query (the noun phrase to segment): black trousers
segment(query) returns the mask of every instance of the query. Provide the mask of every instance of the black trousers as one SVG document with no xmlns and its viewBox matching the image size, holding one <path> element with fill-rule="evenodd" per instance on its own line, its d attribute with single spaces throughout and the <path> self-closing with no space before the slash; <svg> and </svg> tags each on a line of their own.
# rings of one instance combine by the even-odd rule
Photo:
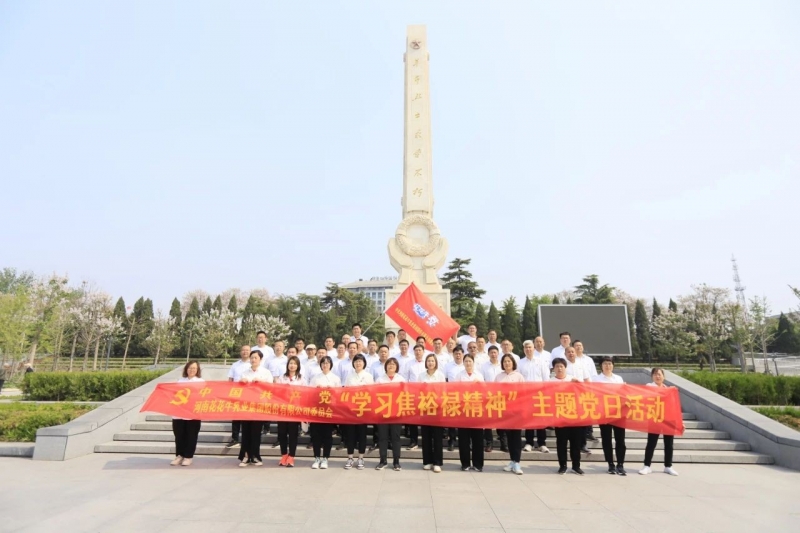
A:
<svg viewBox="0 0 800 533">
<path fill-rule="evenodd" d="M 358 424 L 356 425 L 346 425 L 341 426 L 344 430 L 346 434 L 346 443 L 348 455 L 352 455 L 356 449 L 356 444 L 360 455 L 364 454 L 366 450 L 367 426 L 364 424 Z"/>
<path fill-rule="evenodd" d="M 471 466 L 482 469 L 484 464 L 484 454 L 483 441 L 484 429 L 479 429 L 458 428 L 458 438 L 459 456 L 462 467 L 467 467 Z"/>
<path fill-rule="evenodd" d="M 423 465 L 429 465 L 443 466 L 443 440 L 444 428 L 433 426 L 422 426 L 421 430 L 422 442 Z"/>
<path fill-rule="evenodd" d="M 493 444 L 493 430 L 488 428 L 483 430 L 483 434 L 484 444 L 485 446 L 489 446 Z"/>
<path fill-rule="evenodd" d="M 334 425 L 321 423 L 312 423 L 310 426 L 310 431 L 314 455 L 316 457 L 320 457 L 329 458 L 332 446 L 332 432 L 334 428 Z"/>
<path fill-rule="evenodd" d="M 281 452 L 282 455 L 288 455 L 292 457 L 296 456 L 296 452 L 300 422 L 278 422 L 278 435 Z"/>
<path fill-rule="evenodd" d="M 557 447 L 558 462 L 560 467 L 566 468 L 567 464 L 567 446 L 569 443 L 569 456 L 571 459 L 573 469 L 580 467 L 580 451 L 585 441 L 585 427 L 566 427 L 564 428 L 555 428 Z"/>
<path fill-rule="evenodd" d="M 197 420 L 188 420 L 172 419 L 172 426 L 175 439 L 176 455 L 188 459 L 193 458 L 196 448 L 201 425 L 201 421 Z"/>
<path fill-rule="evenodd" d="M 381 424 L 374 427 L 376 427 L 380 458 L 380 462 L 387 462 L 389 448 L 391 445 L 393 459 L 393 463 L 398 464 L 401 456 L 401 450 L 400 439 L 402 431 L 402 424 Z"/>
<path fill-rule="evenodd" d="M 410 441 L 410 444 L 418 444 L 418 426 L 414 425 L 407 425 L 408 432 Z"/>
<path fill-rule="evenodd" d="M 457 429 L 455 428 L 446 428 L 446 432 L 448 439 L 448 441 L 456 441 L 457 439 Z"/>
<path fill-rule="evenodd" d="M 242 427 L 242 421 L 232 421 L 232 433 L 231 438 L 235 441 L 241 442 L 241 438 L 240 435 Z"/>
<path fill-rule="evenodd" d="M 509 454 L 510 454 L 510 460 L 517 463 L 521 462 L 522 439 L 521 430 L 517 429 L 510 429 L 508 430 L 504 430 L 507 437 Z"/>
<path fill-rule="evenodd" d="M 546 435 L 547 437 L 546 429 L 537 429 L 536 430 L 530 429 L 525 429 L 525 438 L 526 444 L 533 446 L 541 447 L 546 445 Z M 535 436 L 536 440 L 534 443 L 534 437 Z"/>
<path fill-rule="evenodd" d="M 615 448 L 618 465 L 623 467 L 626 453 L 625 432 L 625 428 L 609 425 L 611 424 L 601 424 L 600 427 L 601 440 L 605 459 L 609 466 L 614 466 L 614 456 L 612 450 L 612 433 L 616 445 Z"/>
<path fill-rule="evenodd" d="M 250 462 L 257 460 L 261 461 L 260 451 L 261 441 L 261 434 L 263 422 L 259 421 L 244 421 L 241 423 L 242 437 L 241 446 L 238 460 L 243 461 L 246 459 Z"/>
<path fill-rule="evenodd" d="M 656 446 L 660 435 L 649 433 L 645 453 L 644 465 L 649 467 L 651 464 Z M 672 467 L 673 453 L 674 436 L 665 435 L 663 436 L 664 444 L 664 463 L 665 467 Z"/>
</svg>

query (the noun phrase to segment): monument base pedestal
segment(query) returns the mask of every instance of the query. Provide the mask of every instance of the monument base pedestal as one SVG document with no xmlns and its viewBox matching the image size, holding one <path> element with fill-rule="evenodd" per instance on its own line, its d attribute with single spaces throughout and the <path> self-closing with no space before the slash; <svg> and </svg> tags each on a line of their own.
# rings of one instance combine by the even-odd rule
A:
<svg viewBox="0 0 800 533">
<path fill-rule="evenodd" d="M 450 316 L 450 290 L 442 288 L 441 286 L 424 286 L 416 285 L 420 290 L 433 301 Z M 386 290 L 385 294 L 386 308 L 390 307 L 409 285 L 398 285 L 391 289 Z M 396 332 L 400 327 L 392 320 L 387 316 L 385 316 L 385 327 L 387 331 L 391 330 Z"/>
</svg>

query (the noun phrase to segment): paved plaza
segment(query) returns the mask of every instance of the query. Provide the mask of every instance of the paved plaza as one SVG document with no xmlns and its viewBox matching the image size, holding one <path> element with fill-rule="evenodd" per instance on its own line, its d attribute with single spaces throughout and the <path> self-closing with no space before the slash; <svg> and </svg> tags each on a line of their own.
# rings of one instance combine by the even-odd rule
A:
<svg viewBox="0 0 800 533">
<path fill-rule="evenodd" d="M 296 469 L 285 469 L 272 464 L 240 470 L 232 458 L 199 456 L 191 467 L 169 467 L 167 456 L 96 454 L 64 462 L 36 462 L 26 459 L 0 458 L 3 489 L 0 501 L 0 531 L 175 532 L 239 532 L 342 531 L 352 533 L 372 531 L 482 533 L 509 531 L 663 532 L 800 531 L 800 473 L 778 467 L 753 465 L 678 464 L 680 478 L 658 473 L 643 477 L 634 472 L 640 465 L 628 464 L 631 474 L 623 478 L 606 474 L 602 464 L 588 464 L 585 476 L 555 474 L 553 463 L 526 463 L 523 477 L 501 471 L 503 463 L 490 461 L 483 473 L 461 472 L 456 463 L 447 463 L 441 475 L 421 470 L 420 464 L 405 462 L 403 472 L 374 471 L 375 461 L 368 461 L 365 471 L 344 471 L 342 460 L 333 460 L 329 471 L 312 471 L 307 460 L 299 460 Z"/>
</svg>

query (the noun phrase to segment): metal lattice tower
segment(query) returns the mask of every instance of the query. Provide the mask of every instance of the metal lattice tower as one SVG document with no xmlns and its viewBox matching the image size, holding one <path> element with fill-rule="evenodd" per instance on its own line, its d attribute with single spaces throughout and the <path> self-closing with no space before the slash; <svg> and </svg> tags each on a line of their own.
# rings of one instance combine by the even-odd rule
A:
<svg viewBox="0 0 800 533">
<path fill-rule="evenodd" d="M 734 255 L 732 257 L 733 279 L 735 283 L 735 289 L 737 302 L 742 309 L 745 322 L 748 322 L 748 315 L 746 301 L 744 293 L 745 287 L 741 283 L 736 259 Z"/>
</svg>

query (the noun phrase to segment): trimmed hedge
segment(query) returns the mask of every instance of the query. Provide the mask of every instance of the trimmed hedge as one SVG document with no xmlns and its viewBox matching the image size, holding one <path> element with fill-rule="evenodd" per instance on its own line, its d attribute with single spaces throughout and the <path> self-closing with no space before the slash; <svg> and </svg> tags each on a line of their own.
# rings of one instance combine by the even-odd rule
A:
<svg viewBox="0 0 800 533">
<path fill-rule="evenodd" d="M 46 404 L 42 405 L 13 402 L 6 404 L 0 404 L 0 441 L 15 442 L 34 442 L 36 437 L 36 431 L 40 428 L 64 424 L 92 410 L 95 406 L 89 405 L 80 405 L 68 403 L 58 404 Z"/>
<path fill-rule="evenodd" d="M 762 374 L 715 373 L 705 371 L 701 372 L 682 372 L 678 374 L 684 378 L 741 404 L 748 405 L 789 405 L 800 406 L 800 376 L 773 376 Z"/>
<path fill-rule="evenodd" d="M 165 370 L 150 371 L 142 370 L 130 371 L 85 372 L 77 373 L 53 372 L 35 372 L 26 374 L 21 386 L 26 399 L 41 401 L 110 401 L 145 384 L 169 371 Z"/>
<path fill-rule="evenodd" d="M 800 409 L 789 407 L 785 407 L 781 408 L 777 407 L 760 407 L 758 408 L 754 408 L 755 411 L 781 423 L 793 429 L 800 431 Z"/>
</svg>

